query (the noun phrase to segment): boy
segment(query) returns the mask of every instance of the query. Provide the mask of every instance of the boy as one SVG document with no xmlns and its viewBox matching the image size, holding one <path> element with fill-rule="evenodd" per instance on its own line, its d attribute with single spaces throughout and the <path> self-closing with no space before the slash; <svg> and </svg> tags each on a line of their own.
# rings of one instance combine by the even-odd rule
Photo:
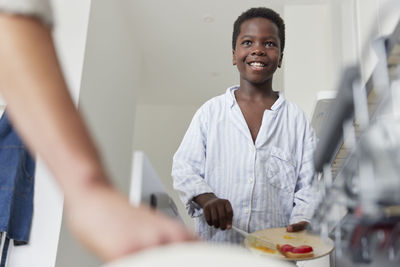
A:
<svg viewBox="0 0 400 267">
<path fill-rule="evenodd" d="M 196 113 L 178 150 L 174 156 L 172 174 L 174 178 L 174 187 L 179 193 L 190 215 L 196 218 L 196 233 L 206 240 L 239 243 L 244 239 L 233 231 L 222 231 L 231 228 L 232 224 L 246 231 L 251 232 L 272 227 L 287 227 L 287 231 L 299 231 L 304 229 L 311 218 L 315 205 L 315 196 L 311 188 L 313 173 L 313 150 L 315 146 L 314 134 L 303 112 L 295 105 L 284 99 L 283 95 L 272 90 L 272 77 L 277 68 L 281 67 L 285 38 L 285 23 L 275 11 L 265 8 L 252 8 L 240 15 L 235 22 L 232 41 L 233 55 L 233 65 L 237 65 L 240 75 L 240 85 L 228 88 L 225 94 L 215 97 L 204 104 Z"/>
</svg>

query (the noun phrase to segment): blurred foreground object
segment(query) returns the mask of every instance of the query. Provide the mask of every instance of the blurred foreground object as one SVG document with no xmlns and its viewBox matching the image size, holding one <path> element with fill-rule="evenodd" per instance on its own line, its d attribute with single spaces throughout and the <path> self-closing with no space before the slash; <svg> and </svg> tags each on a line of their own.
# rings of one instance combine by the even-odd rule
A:
<svg viewBox="0 0 400 267">
<path fill-rule="evenodd" d="M 244 267 L 244 266 L 259 267 L 288 267 L 294 265 L 287 262 L 276 260 L 266 256 L 264 257 L 257 256 L 251 253 L 247 250 L 238 246 L 203 243 L 196 243 L 176 244 L 144 251 L 103 266 L 104 267 L 152 267 L 156 266 L 175 267 L 186 267 L 189 265 L 192 267 L 217 266 Z"/>
<path fill-rule="evenodd" d="M 325 238 L 329 236 L 334 239 L 336 256 L 333 260 L 333 266 L 349 267 L 362 265 L 379 266 L 399 266 L 400 262 L 400 22 L 389 37 L 376 40 L 371 43 L 378 59 L 376 66 L 367 82 L 363 83 L 358 66 L 347 68 L 340 83 L 336 99 L 330 105 L 327 118 L 321 128 L 320 140 L 314 156 L 315 167 L 320 176 L 315 181 L 323 193 L 323 199 L 312 221 L 313 231 L 318 232 Z"/>
</svg>

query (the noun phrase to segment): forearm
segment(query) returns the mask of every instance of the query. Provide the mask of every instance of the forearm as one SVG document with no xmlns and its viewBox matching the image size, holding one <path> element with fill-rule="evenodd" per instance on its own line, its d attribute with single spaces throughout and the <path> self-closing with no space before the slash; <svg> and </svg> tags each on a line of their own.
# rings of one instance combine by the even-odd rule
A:
<svg viewBox="0 0 400 267">
<path fill-rule="evenodd" d="M 58 63 L 50 31 L 38 21 L 30 18 L 4 15 L 0 13 L 0 29 L 1 35 L 0 52 L 0 91 L 8 104 L 7 108 L 14 125 L 32 152 L 39 154 L 43 159 L 60 184 L 68 200 L 73 195 L 83 194 L 94 184 L 107 184 L 105 172 L 101 167 L 100 159 L 93 143 L 70 97 Z"/>
<path fill-rule="evenodd" d="M 201 203 L 197 202 L 196 199 L 199 196 L 208 193 L 212 193 L 213 189 L 205 182 L 204 178 L 201 177 L 199 173 L 194 173 L 191 167 L 187 165 L 180 161 L 178 165 L 176 160 L 174 160 L 172 175 L 173 177 L 173 187 L 179 194 L 180 198 L 185 206 L 189 216 L 194 217 L 199 217 L 202 213 L 202 207 Z"/>
<path fill-rule="evenodd" d="M 69 224 L 79 240 L 104 260 L 112 260 L 139 250 L 167 243 L 193 240 L 192 236 L 180 225 L 172 220 L 144 207 L 133 207 L 125 196 L 117 192 L 110 185 L 94 145 L 69 95 L 59 66 L 49 30 L 33 19 L 18 17 L 12 17 L 0 14 L 0 90 L 8 104 L 8 112 L 16 128 L 32 152 L 39 153 L 59 183 L 64 193 Z"/>
</svg>

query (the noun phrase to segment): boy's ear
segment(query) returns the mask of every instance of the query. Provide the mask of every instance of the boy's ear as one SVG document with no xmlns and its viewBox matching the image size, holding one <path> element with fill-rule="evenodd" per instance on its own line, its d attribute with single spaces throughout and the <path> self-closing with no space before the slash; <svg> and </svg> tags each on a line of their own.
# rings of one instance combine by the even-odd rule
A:
<svg viewBox="0 0 400 267">
<path fill-rule="evenodd" d="M 232 61 L 233 65 L 236 65 L 238 63 L 236 61 L 235 50 L 232 50 Z"/>
<path fill-rule="evenodd" d="M 278 63 L 278 67 L 281 68 L 283 57 L 283 55 L 285 54 L 281 53 L 280 58 Z"/>
</svg>

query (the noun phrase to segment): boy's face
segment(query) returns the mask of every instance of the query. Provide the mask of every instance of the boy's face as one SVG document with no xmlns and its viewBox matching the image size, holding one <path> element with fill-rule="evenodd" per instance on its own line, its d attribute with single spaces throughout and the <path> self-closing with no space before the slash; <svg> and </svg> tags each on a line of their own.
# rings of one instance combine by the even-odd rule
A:
<svg viewBox="0 0 400 267">
<path fill-rule="evenodd" d="M 261 84 L 266 82 L 271 79 L 277 68 L 281 66 L 282 59 L 283 55 L 280 48 L 280 41 L 276 24 L 269 20 L 264 18 L 254 18 L 244 21 L 240 28 L 240 33 L 237 38 L 235 50 L 233 50 L 233 64 L 236 65 L 240 73 L 241 80 L 245 80 L 253 84 Z"/>
</svg>

